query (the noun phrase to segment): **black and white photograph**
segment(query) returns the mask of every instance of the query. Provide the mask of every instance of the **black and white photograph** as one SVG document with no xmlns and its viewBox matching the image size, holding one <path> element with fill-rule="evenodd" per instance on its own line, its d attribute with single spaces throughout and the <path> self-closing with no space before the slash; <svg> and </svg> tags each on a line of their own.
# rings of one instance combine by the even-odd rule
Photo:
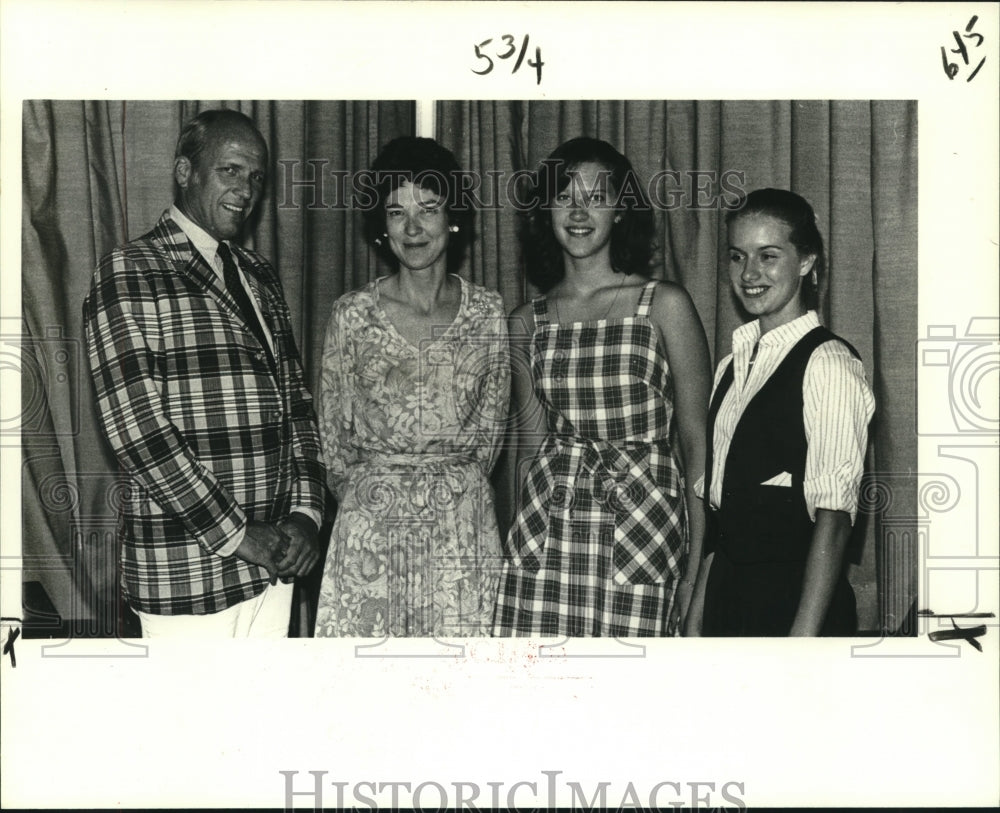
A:
<svg viewBox="0 0 1000 813">
<path fill-rule="evenodd" d="M 997 517 L 1000 344 L 997 281 L 997 8 L 955 4 L 885 5 L 730 4 L 398 3 L 184 4 L 205 14 L 198 25 L 179 7 L 97 3 L 104 54 L 75 71 L 34 67 L 17 35 L 46 20 L 45 52 L 68 67 L 79 10 L 53 2 L 49 16 L 16 2 L 4 9 L 3 178 L 2 222 L 3 414 L 3 802 L 5 807 L 515 808 L 991 805 L 997 802 Z M 144 46 L 133 35 L 142 22 L 163 29 Z M 881 39 L 890 21 L 910 37 Z"/>
<path fill-rule="evenodd" d="M 622 637 L 679 635 L 704 556 L 703 486 L 712 372 L 735 352 L 733 332 L 759 313 L 753 339 L 799 318 L 842 336 L 842 351 L 799 372 L 798 402 L 811 386 L 795 484 L 777 459 L 759 481 L 782 475 L 805 507 L 811 535 L 820 511 L 839 512 L 846 521 L 827 570 L 848 580 L 845 634 L 914 634 L 915 560 L 878 532 L 883 518 L 872 495 L 891 487 L 895 511 L 915 502 L 917 482 L 880 483 L 878 472 L 916 469 L 916 437 L 898 428 L 914 423 L 915 379 L 907 337 L 915 332 L 917 111 L 914 101 L 440 101 L 419 122 L 417 102 L 231 102 L 29 100 L 24 103 L 25 196 L 22 289 L 31 375 L 22 376 L 24 473 L 25 582 L 60 624 L 40 611 L 25 634 L 132 637 L 164 616 L 211 616 L 278 589 L 296 610 L 294 635 L 458 637 L 515 634 Z M 232 305 L 203 273 L 192 223 L 216 239 L 236 239 L 234 254 L 276 289 L 261 296 L 268 338 L 224 335 L 250 357 L 235 371 L 216 320 L 186 296 Z M 301 514 L 316 552 L 275 557 L 273 569 L 234 545 L 242 513 L 250 538 Z M 246 179 L 196 182 L 195 168 L 242 157 L 210 154 L 212 128 L 259 144 Z M 758 567 L 744 577 L 761 580 L 771 605 L 783 577 L 796 582 L 784 628 L 741 634 L 788 635 L 802 594 L 803 572 L 763 574 Z M 768 379 L 750 384 L 748 348 L 732 413 L 721 459 L 739 469 L 746 463 L 725 454 L 743 408 Z M 746 566 L 775 560 L 803 569 L 814 538 L 762 552 Z M 562 194 L 609 198 L 610 227 L 557 201 Z M 801 284 L 798 264 L 789 282 L 763 272 L 778 256 L 742 244 L 750 239 L 797 262 L 813 257 Z M 411 219 L 398 199 L 409 188 L 449 208 L 437 237 L 426 200 Z M 740 227 L 768 215 L 790 233 L 749 235 Z M 785 409 L 771 405 L 783 418 L 749 431 L 758 436 L 791 434 Z M 277 365 L 288 381 L 254 396 L 258 376 Z M 508 343 L 507 315 L 524 327 L 525 353 Z M 748 498 L 775 523 L 779 505 L 756 493 Z M 747 506 L 725 522 L 768 525 Z M 577 191 L 570 178 L 589 163 L 595 170 Z M 640 309 L 655 331 L 632 336 Z M 742 453 L 760 459 L 777 443 L 772 439 Z M 586 277 L 596 255 L 608 267 L 604 276 Z M 267 420 L 270 403 L 287 412 L 287 423 Z M 428 184 L 381 182 L 393 172 Z M 712 473 L 720 495 L 726 464 Z M 795 341 L 769 362 L 772 374 Z"/>
</svg>

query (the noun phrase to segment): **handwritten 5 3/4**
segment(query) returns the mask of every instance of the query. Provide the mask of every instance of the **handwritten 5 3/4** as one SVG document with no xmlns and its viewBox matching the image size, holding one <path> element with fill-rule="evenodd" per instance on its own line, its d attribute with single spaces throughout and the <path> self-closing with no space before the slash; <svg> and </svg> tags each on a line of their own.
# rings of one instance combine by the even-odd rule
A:
<svg viewBox="0 0 1000 813">
<path fill-rule="evenodd" d="M 496 59 L 505 60 L 510 58 L 517 52 L 517 57 L 511 72 L 513 74 L 517 72 L 524 61 L 529 45 L 529 35 L 523 35 L 519 50 L 514 35 L 505 34 L 500 37 L 503 43 L 502 50 L 497 50 L 492 54 Z M 482 50 L 495 41 L 491 38 L 473 46 L 476 58 L 480 63 L 480 69 L 472 68 L 472 72 L 478 75 L 486 75 L 492 72 L 495 66 L 493 58 Z M 536 46 L 534 59 L 527 59 L 527 65 L 536 69 L 536 85 L 541 83 L 543 62 L 541 56 L 540 46 Z M 485 62 L 485 67 L 481 64 Z"/>
</svg>

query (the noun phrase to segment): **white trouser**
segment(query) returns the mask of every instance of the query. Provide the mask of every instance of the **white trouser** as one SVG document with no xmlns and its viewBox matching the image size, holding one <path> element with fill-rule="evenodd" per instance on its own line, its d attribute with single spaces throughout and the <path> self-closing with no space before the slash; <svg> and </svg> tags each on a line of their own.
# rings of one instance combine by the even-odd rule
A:
<svg viewBox="0 0 1000 813">
<path fill-rule="evenodd" d="M 262 594 L 216 613 L 197 615 L 192 614 L 164 615 L 135 611 L 141 622 L 143 638 L 167 637 L 176 638 L 287 638 L 294 583 L 284 584 L 279 581 L 276 585 L 268 585 Z"/>
</svg>

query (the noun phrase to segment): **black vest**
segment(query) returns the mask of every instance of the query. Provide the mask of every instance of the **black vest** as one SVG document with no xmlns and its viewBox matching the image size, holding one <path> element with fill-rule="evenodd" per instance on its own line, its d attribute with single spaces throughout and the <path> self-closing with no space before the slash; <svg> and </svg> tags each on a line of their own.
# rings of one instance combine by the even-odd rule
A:
<svg viewBox="0 0 1000 813">
<path fill-rule="evenodd" d="M 726 459 L 720 508 L 716 511 L 710 508 L 710 496 L 715 419 L 723 399 L 734 381 L 733 365 L 731 361 L 720 382 L 710 407 L 704 503 L 708 511 L 706 551 L 721 550 L 737 563 L 805 561 L 814 524 L 809 516 L 803 494 L 807 444 L 804 427 L 802 390 L 805 371 L 814 349 L 831 340 L 841 341 L 857 357 L 855 349 L 824 327 L 816 327 L 798 341 L 761 389 L 751 400 L 738 422 Z M 761 484 L 784 472 L 791 474 L 791 486 L 766 486 Z"/>
</svg>

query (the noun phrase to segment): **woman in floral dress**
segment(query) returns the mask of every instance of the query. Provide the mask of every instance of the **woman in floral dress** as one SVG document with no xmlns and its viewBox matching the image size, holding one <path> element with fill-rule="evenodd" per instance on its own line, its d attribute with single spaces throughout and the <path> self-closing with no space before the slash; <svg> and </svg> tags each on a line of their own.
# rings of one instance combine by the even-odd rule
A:
<svg viewBox="0 0 1000 813">
<path fill-rule="evenodd" d="M 376 204 L 365 211 L 366 236 L 399 270 L 341 298 L 334 304 L 323 349 L 319 423 L 329 485 L 339 503 L 322 580 L 315 636 L 477 636 L 489 634 L 499 571 L 499 538 L 489 475 L 501 446 L 509 394 L 506 322 L 500 296 L 453 274 L 470 240 L 472 213 L 455 205 L 459 169 L 452 154 L 431 139 L 406 137 L 388 143 L 370 171 Z"/>
<path fill-rule="evenodd" d="M 647 275 L 652 251 L 653 217 L 641 185 L 627 159 L 604 141 L 580 137 L 559 146 L 538 171 L 525 255 L 529 279 L 546 294 L 514 311 L 511 321 L 520 499 L 506 548 L 494 630 L 497 635 L 645 636 L 674 634 L 690 600 L 700 554 L 704 518 L 692 487 L 704 464 L 705 417 L 710 381 L 707 345 L 702 325 L 685 290 L 676 284 L 650 280 Z"/>
</svg>

